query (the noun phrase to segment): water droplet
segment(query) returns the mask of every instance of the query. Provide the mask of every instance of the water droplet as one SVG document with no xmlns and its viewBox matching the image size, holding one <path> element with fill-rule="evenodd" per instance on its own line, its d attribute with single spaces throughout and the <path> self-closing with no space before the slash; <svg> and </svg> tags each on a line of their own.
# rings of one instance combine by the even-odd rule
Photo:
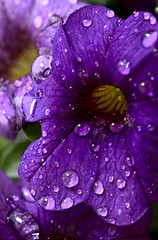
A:
<svg viewBox="0 0 158 240">
<path fill-rule="evenodd" d="M 38 89 L 36 93 L 36 95 L 40 98 L 42 98 L 43 94 L 43 90 L 42 89 Z"/>
<path fill-rule="evenodd" d="M 116 182 L 118 189 L 123 189 L 126 185 L 126 181 L 122 178 L 119 179 L 118 178 Z"/>
<path fill-rule="evenodd" d="M 139 12 L 135 11 L 134 10 L 133 15 L 135 18 L 139 16 Z"/>
<path fill-rule="evenodd" d="M 144 14 L 143 15 L 145 20 L 149 20 L 150 16 L 150 13 L 148 12 L 144 12 Z"/>
<path fill-rule="evenodd" d="M 34 114 L 37 106 L 37 101 L 38 100 L 34 99 L 31 104 L 30 109 L 30 115 L 33 117 Z"/>
<path fill-rule="evenodd" d="M 81 137 L 83 137 L 87 135 L 90 131 L 90 128 L 88 124 L 84 123 L 83 124 L 79 124 L 75 127 L 74 132 L 75 134 Z"/>
<path fill-rule="evenodd" d="M 108 209 L 105 207 L 101 207 L 97 209 L 97 212 L 100 216 L 105 217 L 106 217 L 108 213 Z"/>
<path fill-rule="evenodd" d="M 59 187 L 56 185 L 54 185 L 53 188 L 54 192 L 57 193 L 59 192 Z"/>
<path fill-rule="evenodd" d="M 155 17 L 153 16 L 151 16 L 150 19 L 150 23 L 151 25 L 155 25 L 157 21 Z"/>
<path fill-rule="evenodd" d="M 55 163 L 54 163 L 56 168 L 59 168 L 60 165 L 59 162 L 55 161 Z"/>
<path fill-rule="evenodd" d="M 50 17 L 49 22 L 52 24 L 54 24 L 59 22 L 61 18 L 60 15 L 54 14 Z"/>
<path fill-rule="evenodd" d="M 92 25 L 92 21 L 88 19 L 84 19 L 82 22 L 84 27 L 90 27 Z"/>
<path fill-rule="evenodd" d="M 50 109 L 46 109 L 45 111 L 45 115 L 48 116 L 50 113 Z"/>
<path fill-rule="evenodd" d="M 105 157 L 105 161 L 108 162 L 109 162 L 109 157 Z"/>
<path fill-rule="evenodd" d="M 100 145 L 93 143 L 92 143 L 90 147 L 92 152 L 97 153 L 99 152 L 101 148 Z"/>
<path fill-rule="evenodd" d="M 75 172 L 77 171 L 69 170 L 65 172 L 64 172 L 61 177 L 62 181 L 64 185 L 65 186 L 69 188 L 73 187 L 77 185 L 79 181 L 79 177 L 77 173 Z"/>
<path fill-rule="evenodd" d="M 120 133 L 121 132 L 123 128 L 123 124 L 114 122 L 110 124 L 109 128 L 112 133 Z"/>
<path fill-rule="evenodd" d="M 49 0 L 41 0 L 41 4 L 44 6 L 48 5 L 49 4 Z"/>
<path fill-rule="evenodd" d="M 69 149 L 68 147 L 67 151 L 69 155 L 72 153 L 72 149 Z"/>
<path fill-rule="evenodd" d="M 26 201 L 31 202 L 35 202 L 35 200 L 32 196 L 30 192 L 26 187 L 22 187 L 21 190 L 22 194 Z"/>
<path fill-rule="evenodd" d="M 54 210 L 55 205 L 55 201 L 53 197 L 49 196 L 45 196 L 47 197 L 43 197 L 38 200 L 38 202 L 41 206 L 47 210 Z"/>
<path fill-rule="evenodd" d="M 111 184 L 114 180 L 114 176 L 112 175 L 111 174 L 108 178 L 108 179 Z"/>
<path fill-rule="evenodd" d="M 37 224 L 31 214 L 27 211 L 20 209 L 17 208 L 16 210 L 12 211 L 8 218 L 9 221 L 12 228 L 15 232 L 20 238 L 21 239 L 28 239 L 29 236 L 37 235 L 39 234 L 39 229 Z M 33 239 L 32 237 L 31 239 Z"/>
<path fill-rule="evenodd" d="M 125 206 L 127 209 L 130 207 L 130 203 L 128 202 L 127 203 L 126 201 Z"/>
<path fill-rule="evenodd" d="M 116 232 L 116 227 L 115 226 L 111 226 L 108 230 L 108 234 L 111 236 L 113 236 Z"/>
<path fill-rule="evenodd" d="M 43 20 L 41 16 L 36 16 L 38 17 L 35 17 L 34 21 L 34 25 L 36 28 L 40 28 L 42 26 Z"/>
<path fill-rule="evenodd" d="M 57 60 L 56 59 L 55 64 L 58 68 L 59 64 L 59 61 Z"/>
<path fill-rule="evenodd" d="M 95 182 L 93 186 L 93 189 L 95 194 L 100 195 L 104 192 L 104 188 L 102 182 L 99 180 L 95 181 Z"/>
<path fill-rule="evenodd" d="M 147 128 L 149 131 L 153 131 L 154 130 L 154 126 L 150 124 L 148 124 Z"/>
<path fill-rule="evenodd" d="M 82 61 L 81 57 L 78 57 L 77 59 L 80 63 Z"/>
<path fill-rule="evenodd" d="M 63 199 L 61 203 L 61 208 L 63 209 L 67 209 L 73 206 L 73 199 L 72 201 L 71 197 L 67 197 L 63 198 Z"/>
<path fill-rule="evenodd" d="M 130 167 L 134 166 L 134 159 L 129 157 L 127 157 L 126 160 L 127 165 Z"/>
<path fill-rule="evenodd" d="M 64 74 L 63 73 L 61 77 L 63 81 L 64 80 L 66 79 L 66 75 Z"/>
<path fill-rule="evenodd" d="M 113 10 L 109 10 L 106 12 L 106 16 L 109 18 L 113 18 L 115 14 Z"/>
<path fill-rule="evenodd" d="M 142 44 L 144 48 L 148 48 L 152 46 L 157 40 L 158 36 L 158 31 L 149 31 L 145 33 L 143 37 Z"/>
<path fill-rule="evenodd" d="M 125 176 L 128 177 L 130 176 L 130 171 L 125 171 Z"/>
<path fill-rule="evenodd" d="M 98 67 L 99 67 L 99 65 L 98 61 L 95 61 L 95 66 Z"/>
<path fill-rule="evenodd" d="M 120 60 L 118 63 L 118 68 L 119 72 L 123 75 L 128 75 L 130 72 L 130 62 L 128 62 L 128 61 L 124 59 L 125 60 Z"/>
<path fill-rule="evenodd" d="M 42 132 L 42 137 L 46 137 L 47 136 L 47 132 L 48 131 L 44 130 Z"/>
<path fill-rule="evenodd" d="M 52 56 L 48 55 L 42 55 L 38 57 L 37 57 L 32 65 L 32 76 L 36 79 L 42 79 L 44 78 L 44 74 L 47 69 L 51 70 L 49 69 L 51 69 Z"/>
</svg>

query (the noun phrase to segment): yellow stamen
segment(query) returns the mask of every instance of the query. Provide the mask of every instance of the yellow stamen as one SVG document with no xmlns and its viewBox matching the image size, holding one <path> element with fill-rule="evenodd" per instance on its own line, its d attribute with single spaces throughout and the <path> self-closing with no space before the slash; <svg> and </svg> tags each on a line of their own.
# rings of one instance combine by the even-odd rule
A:
<svg viewBox="0 0 158 240">
<path fill-rule="evenodd" d="M 126 107 L 127 103 L 125 99 L 124 95 L 120 89 L 110 85 L 103 85 L 94 90 L 91 96 L 91 104 L 93 111 L 97 112 L 103 115 L 109 116 L 111 119 L 111 116 L 115 116 L 116 120 L 117 118 L 119 119 L 124 117 L 126 111 Z"/>
</svg>

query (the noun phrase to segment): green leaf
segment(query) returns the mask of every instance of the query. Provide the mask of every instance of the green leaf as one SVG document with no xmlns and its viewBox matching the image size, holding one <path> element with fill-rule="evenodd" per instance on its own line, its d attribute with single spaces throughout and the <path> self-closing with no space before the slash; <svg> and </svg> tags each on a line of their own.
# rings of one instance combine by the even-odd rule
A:
<svg viewBox="0 0 158 240">
<path fill-rule="evenodd" d="M 35 141 L 37 139 L 41 137 L 41 126 L 39 122 L 29 122 L 25 124 L 23 128 L 23 130 L 26 135 L 31 141 Z"/>
</svg>

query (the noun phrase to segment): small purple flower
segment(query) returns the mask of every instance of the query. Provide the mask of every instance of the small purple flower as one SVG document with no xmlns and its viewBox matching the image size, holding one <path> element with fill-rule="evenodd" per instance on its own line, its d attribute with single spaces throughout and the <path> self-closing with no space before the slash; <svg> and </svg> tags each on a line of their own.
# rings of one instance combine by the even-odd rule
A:
<svg viewBox="0 0 158 240">
<path fill-rule="evenodd" d="M 92 208 L 84 203 L 82 203 L 70 209 L 57 212 L 48 210 L 51 203 L 50 198 L 43 198 L 43 208 L 38 204 L 31 195 L 25 182 L 20 180 L 17 185 L 0 170 L 0 219 L 0 240 L 33 240 L 38 239 L 42 240 L 63 239 L 82 240 L 87 239 L 91 240 L 102 239 L 113 239 L 115 235 L 119 239 L 123 239 L 128 237 L 128 239 L 139 240 L 143 239 L 146 240 L 151 239 L 148 235 L 148 231 L 152 216 L 152 210 L 147 211 L 144 217 L 131 226 L 119 227 L 108 223 L 104 223 L 101 218 L 94 212 Z M 139 230 L 139 234 L 137 235 L 138 230 Z"/>
<path fill-rule="evenodd" d="M 56 0 L 24 0 L 26 1 L 18 0 L 0 0 L 0 63 L 1 61 L 0 70 L 0 78 L 1 76 L 0 85 L 0 134 L 5 137 L 12 139 L 14 138 L 17 132 L 25 122 L 21 107 L 21 103 L 23 95 L 28 89 L 33 79 L 30 74 L 30 69 L 33 62 L 36 57 L 41 56 L 40 60 L 42 65 L 40 74 L 45 76 L 51 72 L 48 59 L 51 58 L 52 50 L 51 40 L 59 24 L 61 17 L 66 20 L 69 14 L 83 5 L 82 3 L 77 4 L 77 1 L 63 0 L 60 1 Z M 47 55 L 42 58 L 43 54 Z M 34 77 L 38 77 L 32 74 Z"/>
<path fill-rule="evenodd" d="M 33 197 L 39 201 L 45 197 L 50 196 L 54 201 L 53 209 L 59 210 L 69 208 L 85 200 L 89 202 L 94 209 L 106 222 L 121 225 L 129 225 L 137 221 L 144 215 L 152 203 L 158 203 L 158 120 L 158 70 L 157 66 L 158 60 L 158 25 L 156 21 L 153 25 L 143 12 L 134 13 L 125 21 L 118 18 L 113 11 L 101 6 L 88 6 L 82 8 L 71 15 L 65 24 L 60 25 L 54 38 L 53 47 L 52 73 L 43 81 L 35 81 L 30 92 L 26 94 L 23 100 L 23 108 L 27 121 L 41 121 L 42 137 L 30 145 L 24 154 L 19 169 L 19 175 L 29 182 Z M 37 96 L 38 91 L 42 91 L 42 97 Z"/>
</svg>

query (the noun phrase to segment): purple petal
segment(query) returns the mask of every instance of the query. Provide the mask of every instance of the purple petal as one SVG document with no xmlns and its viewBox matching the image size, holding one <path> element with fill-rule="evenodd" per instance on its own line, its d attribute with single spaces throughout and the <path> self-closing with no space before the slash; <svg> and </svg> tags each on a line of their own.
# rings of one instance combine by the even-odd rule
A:
<svg viewBox="0 0 158 240">
<path fill-rule="evenodd" d="M 71 126 L 70 132 L 67 132 L 69 128 L 66 129 L 67 136 L 63 137 L 63 140 L 59 139 L 63 135 L 64 131 L 63 127 L 55 129 L 53 125 L 49 127 L 48 123 L 44 125 L 42 124 L 43 129 L 45 129 L 45 136 L 30 145 L 23 156 L 19 169 L 19 175 L 30 182 L 30 187 L 35 198 L 36 199 L 40 199 L 39 202 L 43 206 L 43 199 L 46 198 L 51 199 L 52 203 L 52 209 L 63 209 L 68 208 L 84 200 L 88 197 L 90 189 L 94 180 L 97 163 L 97 153 L 99 150 L 99 145 L 95 145 L 93 141 L 93 123 L 92 127 L 85 123 L 78 124 L 75 128 Z M 58 145 L 54 145 L 58 139 Z"/>
<path fill-rule="evenodd" d="M 100 158 L 99 164 L 99 168 L 96 174 L 96 178 L 93 186 L 93 190 L 89 198 L 91 204 L 97 213 L 101 216 L 108 222 L 113 224 L 122 225 L 127 225 L 133 223 L 137 221 L 145 214 L 149 207 L 149 202 L 145 194 L 142 186 L 139 181 L 139 180 L 132 167 L 132 161 L 128 152 L 124 136 L 124 132 L 120 134 L 109 134 L 108 137 L 102 139 L 101 147 L 102 151 Z"/>
<path fill-rule="evenodd" d="M 123 91 L 127 100 L 130 101 L 149 98 L 158 95 L 157 88 L 157 49 L 156 51 L 158 40 L 158 24 L 156 21 L 153 23 L 148 19 L 147 21 L 144 12 L 136 12 L 120 25 L 115 32 L 111 40 L 106 57 L 104 68 L 104 79 L 110 79 L 112 85 L 120 87 Z"/>
<path fill-rule="evenodd" d="M 158 150 L 157 146 L 158 144 L 158 128 L 157 124 L 158 120 L 157 105 L 157 99 L 152 99 L 150 100 L 142 101 L 134 104 L 134 103 L 129 106 L 129 113 L 132 118 L 136 121 L 130 126 L 126 136 L 127 142 L 127 148 L 128 146 L 130 156 L 134 159 L 134 168 L 138 176 L 147 196 L 148 196 L 152 203 L 158 203 L 158 160 L 157 162 Z"/>
<path fill-rule="evenodd" d="M 2 136 L 10 139 L 14 139 L 15 136 L 17 132 L 16 126 L 17 127 L 15 119 L 16 119 L 16 115 L 14 106 L 13 105 L 13 100 L 11 87 L 9 82 L 7 81 L 0 83 L 0 135 L 2 135 Z"/>
<path fill-rule="evenodd" d="M 86 6 L 71 14 L 66 24 L 61 24 L 55 35 L 53 43 L 53 60 L 52 64 L 53 72 L 56 80 L 62 85 L 68 88 L 72 88 L 76 92 L 82 94 L 86 91 L 90 90 L 97 84 L 102 82 L 102 69 L 105 58 L 106 51 L 109 45 L 109 40 L 118 26 L 119 22 L 118 16 L 115 16 L 114 12 L 102 6 Z"/>
</svg>

